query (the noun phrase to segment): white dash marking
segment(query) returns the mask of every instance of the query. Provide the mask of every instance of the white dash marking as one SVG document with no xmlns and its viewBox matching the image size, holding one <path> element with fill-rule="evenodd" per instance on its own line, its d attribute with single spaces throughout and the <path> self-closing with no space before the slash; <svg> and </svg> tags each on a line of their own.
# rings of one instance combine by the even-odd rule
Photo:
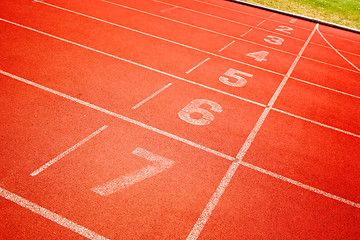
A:
<svg viewBox="0 0 360 240">
<path fill-rule="evenodd" d="M 192 68 L 187 71 L 186 74 L 188 74 L 203 64 L 209 60 L 211 59 L 209 58 L 207 58 Z"/>
<path fill-rule="evenodd" d="M 175 9 L 180 8 L 177 6 L 169 8 L 159 11 L 162 12 L 167 12 L 172 10 Z"/>
<path fill-rule="evenodd" d="M 199 236 L 205 225 L 210 217 L 212 212 L 215 208 L 224 192 L 228 186 L 237 169 L 243 161 L 242 161 L 246 153 L 250 147 L 253 141 L 264 122 L 272 107 L 298 62 L 314 34 L 316 30 L 316 26 L 311 33 L 307 40 L 301 49 L 293 63 L 285 76 L 270 100 L 267 107 L 266 107 L 256 123 L 254 127 L 248 136 L 245 142 L 237 154 L 236 159 L 231 165 L 223 178 L 203 211 L 201 215 L 198 219 L 192 230 L 188 235 L 187 240 L 196 240 Z"/>
<path fill-rule="evenodd" d="M 253 30 L 254 29 L 251 29 L 249 30 L 240 36 L 241 37 L 243 37 Z"/>
<path fill-rule="evenodd" d="M 294 23 L 298 20 L 296 19 L 292 19 L 288 22 L 293 23 Z"/>
<path fill-rule="evenodd" d="M 330 43 L 323 35 L 320 31 L 319 29 L 319 25 L 317 23 L 316 28 L 317 32 L 318 32 L 325 42 L 340 56 L 345 60 L 358 71 L 360 72 L 360 69 L 356 66 L 350 61 L 345 57 L 334 47 Z"/>
<path fill-rule="evenodd" d="M 61 216 L 30 201 L 22 197 L 8 191 L 0 187 L 0 196 L 12 202 L 33 212 L 41 216 L 74 232 L 80 235 L 89 239 L 96 240 L 106 240 L 108 239 L 96 233 Z"/>
<path fill-rule="evenodd" d="M 267 20 L 264 20 L 262 21 L 255 26 L 259 26 Z"/>
<path fill-rule="evenodd" d="M 231 45 L 236 41 L 234 40 L 228 44 L 218 51 L 219 52 L 221 52 Z"/>
<path fill-rule="evenodd" d="M 154 163 L 153 164 L 143 168 L 110 181 L 104 184 L 97 187 L 92 188 L 91 190 L 96 193 L 102 196 L 107 196 L 114 193 L 119 191 L 134 184 L 142 181 L 160 173 L 172 167 L 175 161 L 170 160 L 141 148 L 136 148 L 132 153 L 138 156 L 146 159 Z"/>
<path fill-rule="evenodd" d="M 59 155 L 42 166 L 30 174 L 31 176 L 35 176 L 37 175 L 55 163 L 82 145 L 97 135 L 108 127 L 108 126 L 105 125 L 93 133 L 76 144 Z"/>
<path fill-rule="evenodd" d="M 135 109 L 139 107 L 148 101 L 156 96 L 167 88 L 171 86 L 173 84 L 171 83 L 168 84 L 157 91 L 145 99 L 134 106 L 133 105 L 132 109 Z"/>
</svg>

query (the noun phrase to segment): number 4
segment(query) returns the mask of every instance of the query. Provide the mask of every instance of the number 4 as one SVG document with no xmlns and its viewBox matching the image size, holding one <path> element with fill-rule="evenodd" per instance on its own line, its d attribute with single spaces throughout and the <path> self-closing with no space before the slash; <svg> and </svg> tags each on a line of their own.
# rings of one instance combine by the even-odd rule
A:
<svg viewBox="0 0 360 240">
<path fill-rule="evenodd" d="M 270 52 L 264 51 L 261 51 L 257 52 L 249 53 L 245 56 L 248 56 L 254 58 L 256 62 L 257 61 L 260 62 L 267 61 L 267 59 L 266 58 L 269 53 Z"/>
</svg>

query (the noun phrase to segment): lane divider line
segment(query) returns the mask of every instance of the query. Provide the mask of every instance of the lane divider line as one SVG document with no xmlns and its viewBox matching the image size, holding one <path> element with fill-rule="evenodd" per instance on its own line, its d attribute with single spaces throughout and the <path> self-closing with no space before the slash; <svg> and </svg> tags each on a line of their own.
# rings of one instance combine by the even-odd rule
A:
<svg viewBox="0 0 360 240">
<path fill-rule="evenodd" d="M 81 141 L 74 145 L 70 148 L 63 152 L 59 155 L 48 162 L 30 174 L 31 176 L 35 176 L 37 175 L 57 162 L 61 159 L 66 156 L 70 153 L 75 150 L 82 145 L 90 140 L 103 131 L 109 126 L 105 125 L 104 126 L 100 128 L 96 131 L 92 133 L 92 134 L 81 140 Z"/>
<path fill-rule="evenodd" d="M 210 55 L 224 59 L 234 62 L 242 64 L 261 70 L 272 73 L 277 75 L 284 76 L 284 74 L 268 69 L 267 69 L 247 63 L 234 59 L 230 58 L 214 53 L 184 44 L 174 41 L 161 37 L 147 33 L 131 28 L 111 22 L 101 19 L 94 17 L 81 13 L 68 9 L 64 8 L 51 4 L 45 2 L 41 2 L 41 4 L 42 4 L 62 10 L 68 12 L 85 17 L 101 22 L 131 31 L 147 36 L 154 38 L 174 44 L 180 46 Z"/>
<path fill-rule="evenodd" d="M 225 191 L 238 168 L 241 164 L 246 153 L 250 147 L 258 132 L 263 124 L 271 109 L 278 97 L 301 57 L 303 53 L 308 45 L 316 30 L 315 26 L 310 35 L 302 47 L 296 58 L 292 64 L 290 68 L 270 100 L 267 106 L 261 115 L 236 156 L 236 161 L 233 162 L 222 179 L 216 190 L 209 201 L 202 213 L 193 227 L 186 240 L 196 240 L 199 236 L 206 224 L 219 201 Z"/>
<path fill-rule="evenodd" d="M 214 155 L 234 162 L 243 166 L 268 175 L 275 178 L 314 192 L 355 207 L 360 208 L 360 204 L 351 201 L 325 192 L 323 191 L 307 185 L 291 179 L 270 171 L 266 170 L 243 161 L 238 161 L 233 157 L 208 148 L 200 145 L 193 142 L 150 126 L 140 122 L 110 111 L 79 99 L 70 96 L 60 92 L 51 89 L 41 85 L 20 77 L 4 71 L 0 69 L 0 73 L 11 78 L 18 81 L 40 89 L 58 96 L 77 103 L 95 110 L 141 127 L 173 139 L 186 144 L 193 147 L 203 150 Z M 225 176 L 228 176 L 231 172 L 230 173 Z"/>
<path fill-rule="evenodd" d="M 221 52 L 227 48 L 234 43 L 235 43 L 235 40 L 234 40 L 219 50 L 218 52 Z"/>
<path fill-rule="evenodd" d="M 153 16 L 184 25 L 198 29 L 209 32 L 219 35 L 249 43 L 256 45 L 279 52 L 282 52 L 287 54 L 296 56 L 296 54 L 283 50 L 266 45 L 255 42 L 248 40 L 247 40 L 234 36 L 208 29 L 194 25 L 180 21 L 173 19 L 154 14 L 130 7 L 116 3 L 105 0 L 99 0 L 101 1 L 110 4 L 120 7 L 135 11 L 152 16 Z M 52 5 L 46 4 L 50 6 Z"/>
<path fill-rule="evenodd" d="M 198 64 L 192 68 L 187 71 L 186 70 L 186 74 L 188 74 L 203 64 L 209 60 L 210 60 L 210 58 L 206 58 L 206 59 L 202 61 Z"/>
<path fill-rule="evenodd" d="M 167 132 L 151 126 L 133 119 L 127 117 L 117 113 L 111 111 L 90 103 L 68 95 L 36 83 L 23 78 L 12 74 L 7 72 L 0 69 L 0 74 L 2 74 L 9 77 L 32 86 L 43 90 L 69 100 L 80 104 L 87 107 L 114 117 L 133 124 L 151 131 L 178 141 L 204 151 L 220 157 L 226 159 L 233 161 L 235 158 L 207 147 L 201 145 L 173 134 Z"/>
<path fill-rule="evenodd" d="M 133 105 L 132 109 L 136 109 L 141 106 L 145 103 L 159 94 L 166 89 L 172 85 L 172 83 L 170 83 L 168 84 L 146 98 L 134 106 Z"/>
<path fill-rule="evenodd" d="M 1 18 L 0 19 L 0 20 L 32 31 L 36 32 L 55 39 L 83 48 L 88 50 L 108 56 L 128 63 L 147 69 L 156 72 L 176 79 L 182 81 L 198 86 L 205 88 L 212 91 L 216 92 L 247 102 L 263 107 L 265 107 L 265 105 L 261 103 L 238 96 L 221 90 L 204 85 L 184 78 L 165 72 L 151 67 L 122 58 L 115 55 L 111 54 L 92 48 L 72 41 L 43 32 L 14 22 Z"/>
<path fill-rule="evenodd" d="M 345 60 L 358 71 L 360 72 L 360 69 L 356 66 L 350 61 L 345 57 L 331 44 L 330 43 L 323 35 L 320 31 L 318 26 L 318 24 L 316 29 L 319 34 L 328 45 L 340 56 Z"/>
<path fill-rule="evenodd" d="M 93 240 L 110 240 L 106 238 L 68 219 L 61 216 L 60 215 L 40 206 L 26 199 L 7 190 L 0 187 L 0 196 L 12 202 L 33 212 L 34 213 L 39 215 L 49 220 L 70 230 L 86 238 Z"/>
</svg>

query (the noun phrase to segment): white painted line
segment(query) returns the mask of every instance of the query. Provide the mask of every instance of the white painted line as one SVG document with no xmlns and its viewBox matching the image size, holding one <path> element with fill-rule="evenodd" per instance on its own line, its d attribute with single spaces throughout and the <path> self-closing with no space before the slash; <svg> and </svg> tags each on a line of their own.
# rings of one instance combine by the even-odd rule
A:
<svg viewBox="0 0 360 240">
<path fill-rule="evenodd" d="M 356 66 L 350 61 L 345 57 L 334 47 L 329 42 L 323 35 L 320 31 L 319 28 L 318 24 L 317 26 L 316 24 L 316 29 L 317 31 L 326 43 L 340 56 L 345 60 L 358 71 L 360 72 L 360 69 Z"/>
<path fill-rule="evenodd" d="M 167 88 L 171 86 L 173 84 L 171 83 L 168 84 L 157 91 L 145 99 L 134 106 L 133 105 L 132 109 L 135 109 L 139 107 L 148 101 L 156 96 Z"/>
<path fill-rule="evenodd" d="M 307 81 L 303 80 L 293 77 L 290 77 L 293 79 L 297 81 L 305 83 L 311 85 L 331 91 L 342 94 L 348 96 L 353 97 L 359 99 L 360 99 L 360 96 L 358 96 L 344 92 L 334 89 L 327 87 L 317 84 Z"/>
<path fill-rule="evenodd" d="M 127 117 L 92 104 L 79 99 L 46 87 L 28 80 L 12 74 L 4 71 L 0 69 L 0 74 L 7 76 L 16 80 L 27 84 L 51 93 L 69 100 L 75 102 L 93 109 L 106 114 L 136 125 L 146 129 L 157 133 L 162 135 L 173 139 L 191 146 L 202 150 L 220 157 L 233 161 L 235 158 L 230 156 L 209 148 L 180 137 L 173 134 L 169 133 L 148 125 L 144 123 L 137 121 Z"/>
<path fill-rule="evenodd" d="M 190 49 L 208 54 L 214 56 L 231 61 L 239 63 L 258 69 L 278 75 L 284 76 L 285 75 L 268 69 L 263 68 L 243 62 L 230 58 L 203 50 L 184 44 L 177 42 L 164 38 L 147 33 L 121 25 L 117 24 L 101 19 L 84 14 L 80 13 L 64 8 L 44 2 L 41 2 L 41 3 L 61 10 L 85 17 L 98 21 L 115 26 L 121 28 L 135 32 L 147 36 L 158 39 Z M 6 21 L 10 23 L 14 23 L 13 22 L 0 18 L 1 20 Z M 22 24 L 16 24 L 20 26 Z M 30 29 L 30 26 L 26 28 Z M 42 31 L 37 31 L 40 32 Z M 47 34 L 50 35 L 52 34 Z"/>
<path fill-rule="evenodd" d="M 276 108 L 272 108 L 272 110 L 276 111 L 295 118 L 303 120 L 310 123 L 314 124 L 330 129 L 349 135 L 359 138 L 360 138 L 360 135 L 347 131 L 331 126 L 325 124 L 312 120 L 302 117 L 301 116 L 290 113 Z"/>
<path fill-rule="evenodd" d="M 359 74 L 360 72 L 353 69 L 347 68 L 340 66 L 339 66 L 325 62 L 318 60 L 302 56 L 303 59 L 307 59 L 311 61 L 317 62 L 322 64 L 334 67 L 348 71 L 349 71 Z"/>
<path fill-rule="evenodd" d="M 243 37 L 253 30 L 254 29 L 251 29 L 249 30 L 240 36 L 241 37 Z"/>
<path fill-rule="evenodd" d="M 34 203 L 29 201 L 22 197 L 8 191 L 0 187 L 0 196 L 12 202 L 33 212 L 47 219 L 68 229 L 86 238 L 94 240 L 106 240 L 108 239 L 94 232 L 63 217 L 57 214 Z"/>
<path fill-rule="evenodd" d="M 267 116 L 287 81 L 294 69 L 305 49 L 310 41 L 316 30 L 316 26 L 311 33 L 307 40 L 301 49 L 286 75 L 275 92 L 268 104 L 268 107 L 264 109 L 264 110 L 254 127 L 248 136 L 245 142 L 238 153 L 235 160 L 231 165 L 223 178 L 203 211 L 201 215 L 198 219 L 192 230 L 188 235 L 187 240 L 194 240 L 198 238 L 205 225 L 210 217 L 212 212 L 215 208 L 224 192 L 228 186 L 230 182 L 241 162 L 243 162 L 243 158 L 250 147 L 253 141 L 264 122 Z"/>
<path fill-rule="evenodd" d="M 209 60 L 211 59 L 209 58 L 207 58 L 192 68 L 187 71 L 186 74 L 188 74 L 203 64 Z"/>
<path fill-rule="evenodd" d="M 102 196 L 107 196 L 117 192 L 136 183 L 143 181 L 164 171 L 170 168 L 174 165 L 174 161 L 161 156 L 157 155 L 142 148 L 136 148 L 132 153 L 138 156 L 146 159 L 154 163 L 150 165 L 141 169 L 125 175 L 101 185 L 90 189 L 94 192 Z"/>
<path fill-rule="evenodd" d="M 255 26 L 259 26 L 267 20 L 264 20 L 262 21 Z"/>
<path fill-rule="evenodd" d="M 294 23 L 298 20 L 296 19 L 292 19 L 288 22 L 293 23 Z"/>
<path fill-rule="evenodd" d="M 186 79 L 177 76 L 157 69 L 138 63 L 107 53 L 87 46 L 78 43 L 59 37 L 26 26 L 7 20 L 0 18 L 0 20 L 20 27 L 36 32 L 55 39 L 83 48 L 88 50 L 108 56 L 128 63 L 147 69 L 167 76 L 195 85 L 226 95 L 248 102 L 252 103 L 256 105 L 264 107 L 265 105 L 236 95 L 217 89 Z M 279 75 L 284 76 L 283 74 L 279 74 Z"/>
<path fill-rule="evenodd" d="M 17 76 L 4 71 L 0 70 L 0 74 L 7 76 L 16 80 L 56 95 L 75 102 L 103 113 L 112 116 L 141 127 L 165 136 L 194 147 L 210 153 L 228 160 L 232 161 L 237 164 L 240 164 L 260 172 L 266 171 L 267 176 L 268 175 L 290 183 L 295 180 L 287 181 L 286 179 L 278 177 L 279 175 L 266 170 L 263 170 L 255 166 L 252 167 L 248 164 L 242 161 L 235 161 L 235 158 L 220 152 L 213 150 L 190 141 L 177 136 L 158 129 L 137 121 L 94 105 L 81 100 L 51 89 Z M 229 173 L 224 178 L 228 178 L 231 174 L 234 169 L 230 169 Z M 342 198 L 332 195 L 334 200 L 342 199 Z M 345 201 L 341 201 L 347 204 L 352 201 L 347 200 Z M 300 183 L 298 186 L 304 188 Z M 230 168 L 235 168 L 232 164 Z M 273 109 L 277 111 L 274 107 Z M 316 192 L 319 193 L 320 191 Z M 359 204 L 355 205 L 358 206 Z"/>
<path fill-rule="evenodd" d="M 42 166 L 30 174 L 31 176 L 35 176 L 37 175 L 55 163 L 73 151 L 91 139 L 107 128 L 108 126 L 106 126 L 106 125 L 102 127 L 76 144 L 59 155 Z"/>
<path fill-rule="evenodd" d="M 158 15 L 140 10 L 116 3 L 111 2 L 106 0 L 99 0 L 103 2 L 104 2 L 117 6 L 129 9 L 135 11 L 143 13 L 149 15 L 157 17 L 181 24 L 198 29 L 209 32 L 219 35 L 224 36 L 238 40 L 245 42 L 251 43 L 255 45 L 261 46 L 268 49 L 272 49 L 272 50 L 285 53 L 291 55 L 296 55 L 296 54 L 282 50 L 265 45 L 255 42 L 248 40 L 242 39 L 235 36 L 230 35 L 218 32 L 194 25 L 183 22 L 169 18 Z M 47 4 L 47 5 L 52 6 L 52 5 Z"/>
<path fill-rule="evenodd" d="M 162 12 L 167 12 L 171 10 L 179 8 L 176 6 L 174 7 L 169 8 L 159 11 Z"/>
<path fill-rule="evenodd" d="M 241 165 L 254 170 L 261 173 L 268 175 L 272 177 L 291 184 L 304 189 L 318 194 L 326 197 L 343 203 L 357 208 L 360 208 L 360 204 L 340 197 L 321 190 L 302 183 L 292 179 L 283 176 L 264 169 L 253 165 L 249 163 L 245 162 L 240 162 L 240 166 Z"/>
<path fill-rule="evenodd" d="M 171 6 L 176 6 L 182 9 L 186 10 L 200 14 L 214 18 L 229 22 L 237 24 L 262 30 L 263 31 L 268 32 L 279 35 L 289 38 L 294 39 L 299 41 L 304 42 L 305 40 L 295 37 L 287 35 L 284 35 L 278 32 L 276 32 L 266 29 L 258 27 L 254 27 L 254 26 L 236 21 L 218 16 L 206 13 L 191 9 L 168 3 L 162 1 L 156 0 L 152 0 L 152 1 L 160 3 Z"/>
<path fill-rule="evenodd" d="M 221 52 L 231 45 L 236 41 L 234 40 L 228 44 L 218 51 L 219 52 Z"/>
</svg>

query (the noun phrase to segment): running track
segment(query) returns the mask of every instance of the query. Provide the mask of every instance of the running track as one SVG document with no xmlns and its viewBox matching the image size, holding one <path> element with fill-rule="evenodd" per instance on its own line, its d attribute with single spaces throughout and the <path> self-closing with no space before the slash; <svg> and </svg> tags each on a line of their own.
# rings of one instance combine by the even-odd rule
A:
<svg viewBox="0 0 360 240">
<path fill-rule="evenodd" d="M 360 35 L 298 19 L 222 0 L 98 0 L 74 1 L 47 0 L 43 1 L 16 0 L 0 2 L 1 37 L 0 86 L 1 122 L 0 239 L 357 239 L 360 234 Z"/>
</svg>

